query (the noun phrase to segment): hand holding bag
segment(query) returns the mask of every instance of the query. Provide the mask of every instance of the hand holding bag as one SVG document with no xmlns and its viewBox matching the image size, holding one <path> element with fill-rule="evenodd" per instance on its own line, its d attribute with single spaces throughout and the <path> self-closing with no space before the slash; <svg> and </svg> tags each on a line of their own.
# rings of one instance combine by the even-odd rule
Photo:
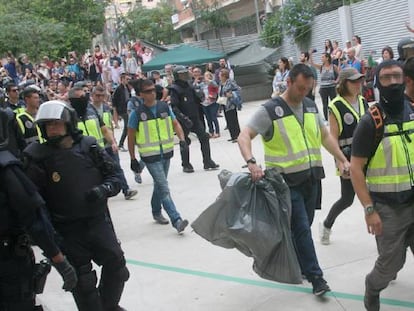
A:
<svg viewBox="0 0 414 311">
<path fill-rule="evenodd" d="M 217 100 L 216 102 L 220 105 L 226 105 L 227 103 L 227 97 L 225 96 L 218 96 Z"/>
</svg>

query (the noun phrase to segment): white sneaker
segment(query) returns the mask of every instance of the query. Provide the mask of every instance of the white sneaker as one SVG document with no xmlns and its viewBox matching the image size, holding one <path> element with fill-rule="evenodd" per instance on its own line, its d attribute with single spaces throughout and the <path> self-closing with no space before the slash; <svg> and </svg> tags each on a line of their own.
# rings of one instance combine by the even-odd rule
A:
<svg viewBox="0 0 414 311">
<path fill-rule="evenodd" d="M 329 245 L 330 243 L 330 239 L 331 229 L 326 228 L 323 223 L 322 221 L 319 225 L 319 229 L 320 241 L 322 245 Z"/>
</svg>

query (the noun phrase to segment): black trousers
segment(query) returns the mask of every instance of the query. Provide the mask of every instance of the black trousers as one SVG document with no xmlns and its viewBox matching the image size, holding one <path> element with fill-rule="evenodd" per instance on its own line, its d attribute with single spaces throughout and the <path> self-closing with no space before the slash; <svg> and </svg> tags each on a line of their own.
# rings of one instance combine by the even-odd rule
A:
<svg viewBox="0 0 414 311">
<path fill-rule="evenodd" d="M 128 124 L 128 113 L 126 112 L 123 113 L 118 115 L 123 119 L 123 129 L 119 143 L 119 147 L 123 147 L 124 143 L 125 140 L 127 136 Z"/>
<path fill-rule="evenodd" d="M 323 107 L 323 111 L 325 119 L 326 120 L 328 120 L 328 108 L 329 100 L 331 100 L 336 97 L 337 93 L 336 92 L 336 88 L 335 86 L 331 86 L 333 87 L 320 88 L 319 92 L 321 97 Z"/>
<path fill-rule="evenodd" d="M 95 217 L 76 221 L 65 224 L 55 224 L 55 228 L 62 238 L 61 246 L 69 261 L 76 269 L 78 277 L 78 282 L 73 294 L 77 306 L 80 311 L 93 310 L 99 311 L 104 310 L 112 310 L 117 307 L 122 294 L 125 282 L 129 276 L 128 270 L 126 269 L 124 256 L 108 216 L 102 215 Z M 97 278 L 96 273 L 92 268 L 91 260 L 102 267 L 99 286 L 97 288 Z"/>
<path fill-rule="evenodd" d="M 10 249 L 2 248 L 0 251 L 0 311 L 33 311 L 35 307 L 34 271 L 35 265 L 34 256 L 32 250 L 28 247 L 25 253 L 18 255 L 14 253 L 14 246 L 9 246 Z"/>
<path fill-rule="evenodd" d="M 209 139 L 209 135 L 205 132 L 205 128 L 203 124 L 198 116 L 189 117 L 193 123 L 193 125 L 189 130 L 185 125 L 180 123 L 183 129 L 186 140 L 188 143 L 188 134 L 191 132 L 195 133 L 200 142 L 202 155 L 204 164 L 208 164 L 211 160 L 211 153 Z M 185 151 L 181 151 L 182 167 L 189 165 L 190 161 L 189 148 Z"/>
<path fill-rule="evenodd" d="M 340 177 L 341 187 L 341 195 L 340 199 L 335 202 L 331 208 L 326 219 L 325 218 L 324 225 L 325 227 L 330 229 L 333 225 L 336 219 L 339 215 L 341 213 L 347 208 L 352 205 L 355 196 L 355 192 L 353 188 L 351 180 Z"/>
<path fill-rule="evenodd" d="M 240 133 L 240 128 L 239 124 L 238 117 L 237 109 L 236 108 L 224 112 L 228 130 L 229 130 L 230 134 L 232 140 L 236 140 L 238 137 Z"/>
</svg>

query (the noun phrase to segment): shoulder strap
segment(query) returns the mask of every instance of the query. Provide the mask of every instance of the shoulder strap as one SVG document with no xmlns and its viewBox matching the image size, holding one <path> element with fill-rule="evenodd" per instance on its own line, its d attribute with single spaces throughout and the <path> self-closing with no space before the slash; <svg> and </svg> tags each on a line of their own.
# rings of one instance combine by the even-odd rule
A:
<svg viewBox="0 0 414 311">
<path fill-rule="evenodd" d="M 375 140 L 374 144 L 375 148 L 374 148 L 370 158 L 374 155 L 384 135 L 384 117 L 382 112 L 379 107 L 375 104 L 368 108 L 368 111 L 372 118 L 374 122 L 375 126 L 376 133 L 375 134 Z"/>
</svg>

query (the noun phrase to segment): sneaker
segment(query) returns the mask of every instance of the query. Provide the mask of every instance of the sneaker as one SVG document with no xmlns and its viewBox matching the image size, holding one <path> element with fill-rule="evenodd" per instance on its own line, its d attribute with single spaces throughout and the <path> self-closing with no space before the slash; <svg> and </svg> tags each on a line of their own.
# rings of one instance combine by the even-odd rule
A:
<svg viewBox="0 0 414 311">
<path fill-rule="evenodd" d="M 194 171 L 194 170 L 193 166 L 189 163 L 189 164 L 183 166 L 183 172 L 186 173 L 193 173 Z"/>
<path fill-rule="evenodd" d="M 210 160 L 208 163 L 204 164 L 204 170 L 215 170 L 219 168 L 219 165 L 214 162 L 215 161 Z"/>
<path fill-rule="evenodd" d="M 129 200 L 136 195 L 137 195 L 138 192 L 139 191 L 135 190 L 128 189 L 124 195 L 125 199 L 125 200 Z"/>
<path fill-rule="evenodd" d="M 188 225 L 189 224 L 188 220 L 184 220 L 180 219 L 175 223 L 175 227 L 178 233 L 181 234 L 185 229 Z"/>
<path fill-rule="evenodd" d="M 119 146 L 118 149 L 122 152 L 127 152 L 128 150 L 122 146 Z"/>
<path fill-rule="evenodd" d="M 326 281 L 323 277 L 319 276 L 315 276 L 311 281 L 313 288 L 313 294 L 320 297 L 324 295 L 326 292 L 331 291 Z"/>
<path fill-rule="evenodd" d="M 165 225 L 169 224 L 169 222 L 161 213 L 160 215 L 154 216 L 153 215 L 153 219 L 157 222 L 156 223 L 163 225 Z"/>
<path fill-rule="evenodd" d="M 142 178 L 140 173 L 134 173 L 135 177 L 135 181 L 139 184 L 143 183 L 142 182 Z"/>
<path fill-rule="evenodd" d="M 325 227 L 323 222 L 319 224 L 319 229 L 320 241 L 322 245 L 329 245 L 330 243 L 330 239 L 331 229 Z"/>
</svg>

